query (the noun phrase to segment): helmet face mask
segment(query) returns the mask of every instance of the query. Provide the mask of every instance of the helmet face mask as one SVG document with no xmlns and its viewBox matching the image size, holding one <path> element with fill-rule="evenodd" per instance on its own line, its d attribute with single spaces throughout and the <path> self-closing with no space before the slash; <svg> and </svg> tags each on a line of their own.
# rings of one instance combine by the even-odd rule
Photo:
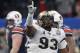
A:
<svg viewBox="0 0 80 53">
<path fill-rule="evenodd" d="M 41 16 L 38 17 L 38 21 L 37 19 L 39 25 L 44 28 L 51 28 L 53 24 L 54 20 L 53 22 L 53 16 L 51 16 L 47 13 L 49 12 L 47 12 Z"/>
<path fill-rule="evenodd" d="M 7 19 L 7 24 L 12 25 L 14 25 L 14 20 L 13 19 L 9 19 L 8 21 Z"/>
<path fill-rule="evenodd" d="M 7 28 L 11 29 L 12 28 L 14 27 L 14 20 L 12 19 L 8 19 L 10 20 L 6 20 L 6 24 Z"/>
</svg>

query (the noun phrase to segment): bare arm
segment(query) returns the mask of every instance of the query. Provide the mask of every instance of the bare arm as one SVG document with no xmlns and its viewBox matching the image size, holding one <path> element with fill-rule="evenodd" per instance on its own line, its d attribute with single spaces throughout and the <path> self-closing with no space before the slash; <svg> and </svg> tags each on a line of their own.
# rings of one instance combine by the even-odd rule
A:
<svg viewBox="0 0 80 53">
<path fill-rule="evenodd" d="M 60 49 L 60 52 L 63 53 L 68 53 L 67 48 L 63 48 L 65 49 Z"/>
<path fill-rule="evenodd" d="M 20 47 L 22 42 L 22 35 L 20 34 L 13 34 L 12 37 L 12 48 L 10 52 L 11 53 L 18 53 Z"/>
<path fill-rule="evenodd" d="M 70 37 L 71 36 L 67 37 L 66 36 L 66 40 L 68 44 L 69 48 L 69 53 L 75 53 L 75 42 L 72 36 Z"/>
</svg>

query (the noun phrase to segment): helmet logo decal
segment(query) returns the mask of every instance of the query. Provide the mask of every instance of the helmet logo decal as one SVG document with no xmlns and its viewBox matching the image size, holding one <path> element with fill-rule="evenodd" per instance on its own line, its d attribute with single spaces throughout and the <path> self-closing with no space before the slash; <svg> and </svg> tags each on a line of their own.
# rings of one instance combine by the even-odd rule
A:
<svg viewBox="0 0 80 53">
<path fill-rule="evenodd" d="M 15 18 L 19 18 L 19 15 L 17 14 L 16 13 Z"/>
</svg>

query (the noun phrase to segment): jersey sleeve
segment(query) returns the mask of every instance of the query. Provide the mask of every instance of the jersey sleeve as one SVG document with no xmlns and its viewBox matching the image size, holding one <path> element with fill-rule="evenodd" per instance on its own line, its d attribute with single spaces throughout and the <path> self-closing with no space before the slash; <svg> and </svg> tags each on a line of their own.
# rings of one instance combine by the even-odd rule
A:
<svg viewBox="0 0 80 53">
<path fill-rule="evenodd" d="M 63 49 L 67 47 L 67 42 L 64 40 L 58 44 L 58 48 L 61 49 Z"/>
<path fill-rule="evenodd" d="M 61 29 L 61 34 L 60 38 L 61 36 L 60 41 L 58 44 L 58 48 L 61 49 L 62 49 L 66 48 L 67 44 L 66 40 L 65 42 L 66 35 L 65 37 L 65 33 L 63 29 Z"/>
<path fill-rule="evenodd" d="M 15 33 L 24 34 L 23 29 L 24 28 L 19 27 L 15 27 L 12 29 L 12 33 Z"/>
</svg>

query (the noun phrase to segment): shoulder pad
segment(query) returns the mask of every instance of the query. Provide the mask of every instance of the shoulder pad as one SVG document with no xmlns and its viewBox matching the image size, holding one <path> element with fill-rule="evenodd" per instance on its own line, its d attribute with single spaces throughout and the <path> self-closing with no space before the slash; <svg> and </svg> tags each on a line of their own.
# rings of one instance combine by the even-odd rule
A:
<svg viewBox="0 0 80 53">
<path fill-rule="evenodd" d="M 19 27 L 14 27 L 12 30 L 12 32 L 19 33 L 23 33 L 23 28 Z"/>
<path fill-rule="evenodd" d="M 71 31 L 70 27 L 66 26 L 63 27 L 65 33 L 68 34 L 72 34 L 72 29 Z"/>
</svg>

